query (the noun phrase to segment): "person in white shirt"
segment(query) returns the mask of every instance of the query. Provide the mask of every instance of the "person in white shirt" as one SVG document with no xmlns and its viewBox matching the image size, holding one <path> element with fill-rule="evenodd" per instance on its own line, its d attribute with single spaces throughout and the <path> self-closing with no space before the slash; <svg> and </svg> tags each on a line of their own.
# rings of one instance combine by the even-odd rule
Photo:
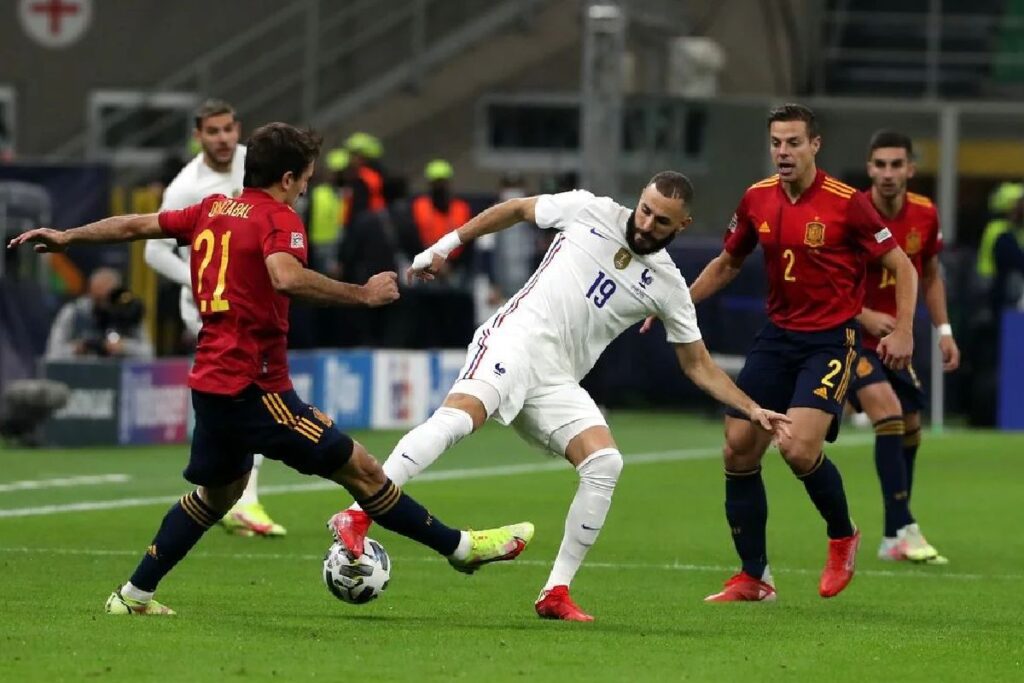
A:
<svg viewBox="0 0 1024 683">
<path fill-rule="evenodd" d="M 239 143 L 240 124 L 231 105 L 221 100 L 207 100 L 196 110 L 194 135 L 202 150 L 177 175 L 165 190 L 160 210 L 181 209 L 197 203 L 211 194 L 238 195 L 242 190 L 246 148 Z M 179 246 L 174 239 L 148 240 L 145 247 L 145 260 L 157 272 L 181 286 L 179 304 L 182 321 L 193 339 L 198 336 L 201 325 L 191 286 L 189 260 L 191 245 Z M 220 521 L 230 532 L 245 536 L 283 536 L 287 529 L 271 520 L 258 498 L 258 473 L 263 461 L 263 455 L 255 455 L 252 469 L 246 489 L 239 501 Z"/>
<path fill-rule="evenodd" d="M 423 471 L 451 446 L 480 427 L 489 416 L 502 425 L 511 425 L 528 441 L 567 459 L 576 469 L 581 480 L 566 519 L 564 535 L 553 569 L 534 606 L 540 617 L 576 621 L 593 620 L 569 598 L 568 587 L 604 523 L 623 461 L 602 413 L 579 383 L 613 339 L 651 313 L 663 320 L 680 365 L 689 378 L 716 399 L 743 412 L 764 429 L 786 434 L 788 417 L 763 409 L 746 396 L 712 360 L 703 343 L 687 284 L 664 248 L 691 223 L 692 186 L 686 176 L 669 171 L 656 174 L 642 191 L 635 211 L 583 190 L 507 200 L 488 209 L 417 255 L 407 275 L 428 280 L 440 269 L 449 253 L 461 244 L 524 221 L 560 231 L 539 267 L 525 285 L 476 331 L 463 370 L 440 409 L 401 439 L 383 466 L 389 477 L 400 486 Z M 334 516 L 329 525 L 352 555 L 359 555 L 371 520 L 356 505 Z"/>
</svg>

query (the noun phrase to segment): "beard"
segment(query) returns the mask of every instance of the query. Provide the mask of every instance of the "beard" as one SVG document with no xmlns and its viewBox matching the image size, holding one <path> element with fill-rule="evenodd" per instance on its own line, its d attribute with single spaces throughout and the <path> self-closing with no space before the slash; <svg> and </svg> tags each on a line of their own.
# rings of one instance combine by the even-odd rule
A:
<svg viewBox="0 0 1024 683">
<path fill-rule="evenodd" d="M 675 233 L 661 240 L 655 240 L 638 234 L 635 221 L 635 211 L 632 211 L 627 221 L 626 234 L 626 240 L 631 250 L 638 255 L 648 255 L 664 249 L 674 240 Z"/>
</svg>

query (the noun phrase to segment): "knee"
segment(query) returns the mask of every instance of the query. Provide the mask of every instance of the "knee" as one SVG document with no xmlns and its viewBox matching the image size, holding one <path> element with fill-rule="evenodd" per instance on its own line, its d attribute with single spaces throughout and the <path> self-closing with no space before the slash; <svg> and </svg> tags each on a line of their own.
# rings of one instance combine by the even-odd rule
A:
<svg viewBox="0 0 1024 683">
<path fill-rule="evenodd" d="M 821 452 L 821 444 L 810 440 L 792 437 L 787 439 L 780 440 L 779 449 L 782 456 L 792 471 L 798 475 L 809 471 L 815 464 Z"/>
<path fill-rule="evenodd" d="M 746 448 L 732 439 L 727 438 L 725 445 L 722 452 L 725 470 L 733 472 L 742 472 L 754 469 L 760 464 L 760 457 L 749 448 Z"/>
<path fill-rule="evenodd" d="M 213 487 L 200 486 L 198 490 L 200 498 L 207 506 L 221 517 L 229 511 L 240 498 L 248 481 L 249 474 L 247 472 L 242 478 L 223 486 Z"/>
<path fill-rule="evenodd" d="M 623 458 L 617 449 L 605 449 L 594 453 L 576 468 L 581 481 L 595 488 L 610 492 L 614 489 L 623 468 Z"/>
<path fill-rule="evenodd" d="M 337 470 L 330 478 L 343 486 L 356 497 L 365 497 L 376 493 L 386 481 L 386 476 L 379 462 L 358 442 L 354 442 L 351 456 L 344 466 Z"/>
</svg>

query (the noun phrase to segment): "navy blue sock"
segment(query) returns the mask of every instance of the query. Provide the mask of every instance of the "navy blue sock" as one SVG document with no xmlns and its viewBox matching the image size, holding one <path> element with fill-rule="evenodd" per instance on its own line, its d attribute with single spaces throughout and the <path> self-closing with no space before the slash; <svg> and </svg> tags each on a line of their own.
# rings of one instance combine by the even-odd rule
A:
<svg viewBox="0 0 1024 683">
<path fill-rule="evenodd" d="M 167 512 L 155 537 L 130 579 L 131 583 L 139 589 L 150 592 L 155 591 L 160 581 L 190 550 L 199 540 L 209 527 L 216 523 L 221 517 L 202 501 L 196 490 L 183 497 Z"/>
<path fill-rule="evenodd" d="M 828 538 L 835 539 L 853 535 L 853 529 L 849 514 L 847 501 L 841 476 L 837 468 L 822 452 L 817 461 L 810 471 L 797 477 L 802 481 L 809 496 L 826 523 Z"/>
<path fill-rule="evenodd" d="M 894 538 L 897 530 L 914 521 L 909 508 L 909 498 L 906 466 L 903 453 L 904 423 L 902 416 L 890 416 L 881 419 L 874 423 L 874 429 L 876 434 L 874 456 L 876 470 L 882 490 L 884 510 L 883 536 Z"/>
<path fill-rule="evenodd" d="M 768 563 L 766 552 L 767 499 L 760 466 L 755 470 L 743 472 L 725 472 L 726 483 L 725 510 L 737 553 L 741 559 L 743 571 L 757 579 L 762 578 Z"/>
<path fill-rule="evenodd" d="M 903 442 L 903 458 L 906 470 L 907 492 L 908 503 L 912 492 L 912 487 L 917 453 L 921 440 L 921 429 L 919 427 L 913 430 L 905 431 Z"/>
<path fill-rule="evenodd" d="M 388 479 L 380 490 L 368 498 L 357 501 L 362 509 L 376 522 L 385 528 L 400 534 L 425 545 L 445 556 L 451 555 L 456 549 L 461 539 L 461 531 L 448 527 L 430 514 L 427 510 Z"/>
</svg>

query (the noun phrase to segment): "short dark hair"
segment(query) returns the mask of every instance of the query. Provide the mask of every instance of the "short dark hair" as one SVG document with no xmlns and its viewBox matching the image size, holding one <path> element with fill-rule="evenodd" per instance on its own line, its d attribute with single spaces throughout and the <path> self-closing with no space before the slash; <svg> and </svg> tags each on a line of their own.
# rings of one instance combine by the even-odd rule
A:
<svg viewBox="0 0 1024 683">
<path fill-rule="evenodd" d="M 208 117 L 230 114 L 233 118 L 236 113 L 234 108 L 230 104 L 223 100 L 215 99 L 206 99 L 195 111 L 194 117 L 195 129 L 200 130 L 204 122 Z"/>
<path fill-rule="evenodd" d="M 676 198 L 681 199 L 684 205 L 688 207 L 692 201 L 694 192 L 691 181 L 683 174 L 673 171 L 663 171 L 654 175 L 649 182 L 648 186 L 653 184 L 659 193 L 668 198 Z"/>
<path fill-rule="evenodd" d="M 773 122 L 779 121 L 784 122 L 797 121 L 801 121 L 805 122 L 809 140 L 820 136 L 815 115 L 811 109 L 803 105 L 796 103 L 787 103 L 770 110 L 767 119 L 767 123 L 769 130 Z"/>
<path fill-rule="evenodd" d="M 913 157 L 913 146 L 910 137 L 902 133 L 893 130 L 885 129 L 874 132 L 871 138 L 868 151 L 868 159 L 876 149 L 885 148 L 902 148 L 906 150 L 908 159 Z"/>
<path fill-rule="evenodd" d="M 268 188 L 278 182 L 289 170 L 297 178 L 303 173 L 307 166 L 317 158 L 322 144 L 322 136 L 309 129 L 300 129 L 285 123 L 273 122 L 256 129 L 246 142 L 246 152 L 243 183 L 243 187 Z"/>
</svg>

